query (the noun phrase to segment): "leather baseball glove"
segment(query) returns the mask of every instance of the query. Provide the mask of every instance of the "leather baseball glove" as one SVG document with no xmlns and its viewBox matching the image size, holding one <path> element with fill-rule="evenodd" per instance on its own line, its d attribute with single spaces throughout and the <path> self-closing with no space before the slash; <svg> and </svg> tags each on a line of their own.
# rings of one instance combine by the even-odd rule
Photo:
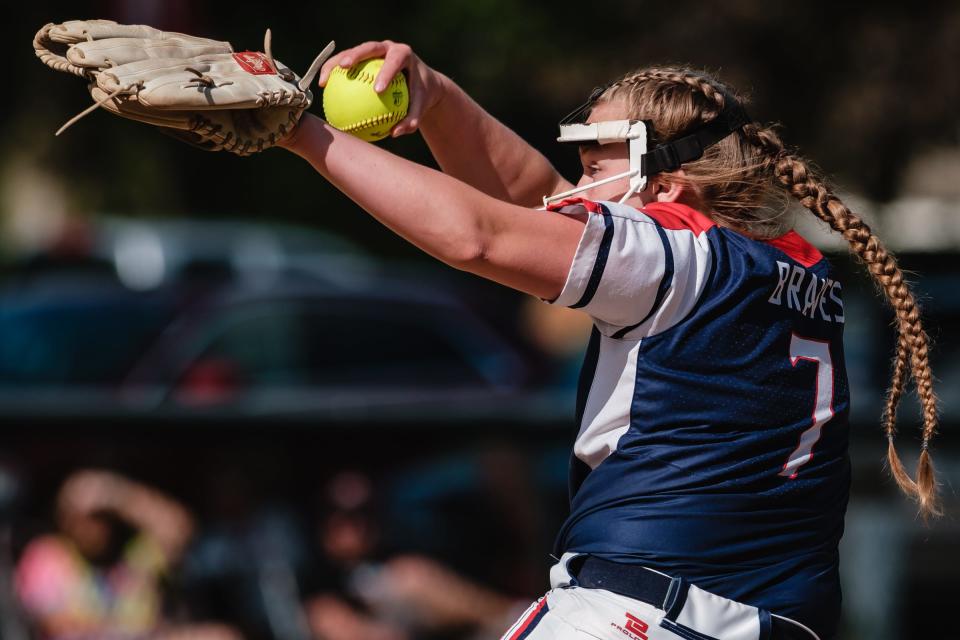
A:
<svg viewBox="0 0 960 640">
<path fill-rule="evenodd" d="M 296 126 L 303 111 L 310 107 L 313 97 L 309 87 L 323 63 L 333 51 L 333 41 L 322 50 L 302 78 L 272 57 L 270 29 L 265 32 L 264 52 L 235 52 L 230 43 L 176 33 L 164 32 L 145 25 L 124 25 L 108 20 L 80 20 L 43 26 L 33 40 L 37 56 L 51 68 L 85 78 L 95 104 L 63 125 L 57 134 L 100 106 L 118 115 L 153 125 L 182 140 L 208 150 L 226 150 L 244 156 L 269 148 Z"/>
</svg>

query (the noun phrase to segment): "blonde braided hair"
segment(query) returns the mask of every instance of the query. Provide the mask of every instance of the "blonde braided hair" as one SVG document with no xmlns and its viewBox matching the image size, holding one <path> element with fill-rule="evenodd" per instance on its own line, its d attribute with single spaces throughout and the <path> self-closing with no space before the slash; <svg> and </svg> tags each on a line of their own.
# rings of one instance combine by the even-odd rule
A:
<svg viewBox="0 0 960 640">
<path fill-rule="evenodd" d="M 760 239 L 779 235 L 786 230 L 782 214 L 771 214 L 771 204 L 779 196 L 790 196 L 844 237 L 851 251 L 864 265 L 896 314 L 897 346 L 881 422 L 888 441 L 887 458 L 891 474 L 902 491 L 918 501 L 923 518 L 941 515 L 934 469 L 928 447 L 937 429 L 938 417 L 929 358 L 929 340 L 922 325 L 918 305 L 894 257 L 865 222 L 841 201 L 807 160 L 786 149 L 773 127 L 752 123 L 705 150 L 703 158 L 683 165 L 684 175 L 662 174 L 659 178 L 666 181 L 680 180 L 695 189 L 709 215 L 722 225 L 733 227 Z M 628 73 L 608 87 L 597 101 L 625 100 L 630 118 L 649 121 L 653 127 L 654 144 L 671 140 L 717 117 L 728 98 L 744 102 L 741 97 L 708 75 L 680 68 L 653 68 Z M 908 372 L 913 376 L 921 406 L 923 422 L 921 451 L 915 479 L 905 470 L 894 445 L 897 408 L 906 385 Z"/>
</svg>

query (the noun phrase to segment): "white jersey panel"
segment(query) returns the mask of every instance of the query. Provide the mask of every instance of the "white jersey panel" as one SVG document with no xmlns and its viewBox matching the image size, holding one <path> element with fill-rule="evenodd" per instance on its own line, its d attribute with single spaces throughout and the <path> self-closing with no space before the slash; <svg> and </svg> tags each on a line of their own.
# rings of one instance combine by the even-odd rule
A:
<svg viewBox="0 0 960 640">
<path fill-rule="evenodd" d="M 574 447 L 574 454 L 593 469 L 615 450 L 620 438 L 630 427 L 630 409 L 636 381 L 636 362 L 641 340 L 619 340 L 600 335 L 599 362 L 604 362 L 604 367 L 597 370 L 588 394 L 583 417 Z"/>
<path fill-rule="evenodd" d="M 705 237 L 690 230 L 665 229 L 646 214 L 627 205 L 606 202 L 600 203 L 574 203 L 558 210 L 561 214 L 590 212 L 563 289 L 558 297 L 549 303 L 582 309 L 591 317 L 602 335 L 619 339 L 627 336 L 637 338 L 665 330 L 682 320 L 694 306 L 709 274 L 710 250 Z"/>
<path fill-rule="evenodd" d="M 613 203 L 604 203 L 603 213 L 590 213 L 563 289 L 558 297 L 550 303 L 575 308 L 581 308 L 592 317 L 601 333 L 610 335 L 619 329 L 637 322 L 647 315 L 653 307 L 658 287 L 665 273 L 665 255 L 663 243 L 652 220 L 630 207 L 614 207 Z M 582 213 L 586 209 L 581 205 L 563 208 L 559 213 Z"/>
<path fill-rule="evenodd" d="M 553 303 L 582 309 L 591 316 L 600 334 L 597 366 L 588 390 L 574 450 L 575 456 L 594 469 L 617 448 L 617 443 L 631 425 L 631 410 L 637 381 L 637 360 L 642 338 L 665 331 L 684 319 L 694 308 L 710 275 L 711 253 L 707 236 L 692 229 L 666 228 L 648 215 L 629 206 L 606 202 L 601 204 L 585 202 L 571 204 L 560 209 L 561 214 L 590 212 L 563 291 Z"/>
<path fill-rule="evenodd" d="M 689 315 L 702 294 L 711 270 L 711 251 L 706 234 L 699 234 L 687 229 L 680 230 L 664 229 L 663 231 L 669 243 L 674 267 L 669 289 L 661 303 L 651 316 L 641 324 L 619 335 L 641 337 L 658 334 L 674 326 Z"/>
</svg>

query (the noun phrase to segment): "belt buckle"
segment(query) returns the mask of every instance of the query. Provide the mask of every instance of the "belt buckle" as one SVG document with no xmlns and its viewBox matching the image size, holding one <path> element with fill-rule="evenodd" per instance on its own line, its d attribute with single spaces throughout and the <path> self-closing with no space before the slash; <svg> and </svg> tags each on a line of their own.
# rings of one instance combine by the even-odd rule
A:
<svg viewBox="0 0 960 640">
<path fill-rule="evenodd" d="M 669 586 L 661 608 L 665 613 L 664 618 L 674 622 L 685 605 L 689 588 L 689 583 L 683 578 L 679 576 L 673 576 Z"/>
</svg>

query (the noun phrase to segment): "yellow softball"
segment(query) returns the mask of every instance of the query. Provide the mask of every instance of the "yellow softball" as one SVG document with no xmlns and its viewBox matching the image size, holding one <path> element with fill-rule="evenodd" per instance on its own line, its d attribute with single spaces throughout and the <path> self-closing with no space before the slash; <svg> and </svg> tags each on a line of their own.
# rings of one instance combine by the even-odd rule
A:
<svg viewBox="0 0 960 640">
<path fill-rule="evenodd" d="M 409 97 L 404 75 L 400 72 L 393 78 L 385 90 L 378 94 L 374 89 L 374 81 L 384 61 L 381 57 L 361 62 L 348 69 L 338 66 L 332 70 L 323 93 L 323 106 L 326 120 L 334 127 L 368 141 L 375 141 L 386 137 L 394 125 L 401 121 L 407 114 Z"/>
</svg>

